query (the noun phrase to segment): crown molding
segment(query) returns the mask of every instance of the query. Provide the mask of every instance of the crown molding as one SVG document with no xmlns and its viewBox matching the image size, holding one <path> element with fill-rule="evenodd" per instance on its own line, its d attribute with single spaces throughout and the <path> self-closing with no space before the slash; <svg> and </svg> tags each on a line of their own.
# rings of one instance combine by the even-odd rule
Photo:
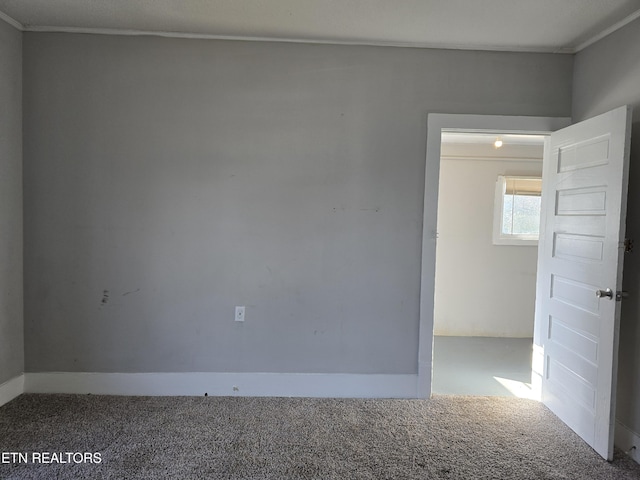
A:
<svg viewBox="0 0 640 480">
<path fill-rule="evenodd" d="M 333 40 L 292 38 L 210 34 L 164 31 L 152 31 L 128 29 L 53 26 L 39 25 L 25 25 L 0 10 L 0 18 L 20 31 L 27 32 L 40 32 L 63 33 L 109 35 L 130 36 L 154 36 L 170 38 L 204 39 L 238 41 L 289 43 L 332 45 L 363 46 L 409 48 L 504 52 L 529 53 L 575 54 L 627 25 L 640 17 L 640 9 L 639 9 L 613 25 L 605 29 L 576 46 L 562 47 L 508 47 L 497 45 L 444 44 L 428 42 L 403 42 L 368 40 Z"/>
<path fill-rule="evenodd" d="M 618 30 L 637 19 L 640 18 L 640 9 L 639 9 L 626 17 L 622 20 L 609 27 L 573 48 L 573 53 L 577 53 L 583 50 L 589 46 L 595 43 Z"/>
<path fill-rule="evenodd" d="M 20 31 L 24 31 L 25 29 L 24 25 L 5 13 L 1 11 L 0 12 L 0 19 L 3 20 L 10 25 L 14 27 Z"/>
<path fill-rule="evenodd" d="M 355 46 L 364 46 L 410 48 L 479 51 L 495 51 L 525 53 L 562 53 L 569 54 L 574 52 L 563 48 L 531 47 L 509 47 L 493 45 L 444 44 L 424 42 L 402 42 L 367 40 L 333 40 L 294 38 L 224 35 L 162 31 L 154 31 L 123 29 L 75 27 L 43 26 L 24 26 L 24 31 L 31 32 L 42 32 L 88 34 L 131 36 L 155 36 L 173 38 L 264 42 Z"/>
</svg>

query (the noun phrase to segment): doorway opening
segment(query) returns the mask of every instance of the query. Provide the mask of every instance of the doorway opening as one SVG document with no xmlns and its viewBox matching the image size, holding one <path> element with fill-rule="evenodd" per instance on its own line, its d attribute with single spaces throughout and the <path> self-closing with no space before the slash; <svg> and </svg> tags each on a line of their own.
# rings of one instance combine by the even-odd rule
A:
<svg viewBox="0 0 640 480">
<path fill-rule="evenodd" d="M 545 135 L 488 131 L 454 131 L 443 129 L 441 135 L 434 307 L 433 394 L 508 396 L 539 398 L 531 384 L 531 371 L 536 283 L 537 242 L 540 220 L 540 205 Z"/>
<path fill-rule="evenodd" d="M 498 132 L 507 134 L 524 134 L 545 135 L 570 125 L 571 119 L 567 117 L 531 117 L 453 114 L 429 114 L 427 121 L 427 133 L 422 244 L 419 339 L 418 374 L 417 392 L 419 397 L 428 398 L 432 395 L 434 327 L 434 307 L 438 197 L 442 131 L 481 132 L 479 133 Z M 534 344 L 539 344 L 538 332 L 534 332 Z"/>
<path fill-rule="evenodd" d="M 418 373 L 418 394 L 427 398 L 432 392 L 435 287 L 439 173 L 441 165 L 442 131 L 526 133 L 550 134 L 550 140 L 545 142 L 544 187 L 541 209 L 542 218 L 538 252 L 531 382 L 533 389 L 540 388 L 543 403 L 605 459 L 613 459 L 617 363 L 620 317 L 620 301 L 623 297 L 622 279 L 632 114 L 630 106 L 623 106 L 574 124 L 568 118 L 520 117 L 433 114 L 428 116 L 427 150 L 424 203 Z M 459 299 L 466 300 L 463 291 Z"/>
</svg>

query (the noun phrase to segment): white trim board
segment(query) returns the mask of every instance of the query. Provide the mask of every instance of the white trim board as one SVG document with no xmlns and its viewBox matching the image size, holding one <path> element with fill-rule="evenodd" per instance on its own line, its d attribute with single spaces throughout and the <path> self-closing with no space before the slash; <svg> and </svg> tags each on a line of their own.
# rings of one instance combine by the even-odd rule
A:
<svg viewBox="0 0 640 480">
<path fill-rule="evenodd" d="M 167 373 L 94 373 L 72 372 L 49 372 L 45 373 L 25 373 L 24 393 L 52 393 L 151 396 L 202 396 L 206 393 L 212 396 L 272 396 L 295 397 L 387 398 L 417 398 L 417 374 L 315 374 L 293 373 L 225 373 L 203 372 Z"/>
<path fill-rule="evenodd" d="M 622 450 L 634 460 L 635 462 L 640 463 L 640 435 L 629 428 L 617 420 L 615 427 L 615 445 Z"/>
<path fill-rule="evenodd" d="M 1 384 L 0 385 L 0 407 L 4 405 L 20 395 L 24 392 L 24 375 L 22 374 Z"/>
<path fill-rule="evenodd" d="M 499 162 L 499 161 L 511 163 L 524 162 L 537 162 L 542 163 L 542 158 L 536 157 L 500 157 L 480 156 L 446 155 L 442 155 L 440 160 L 447 161 L 482 161 Z"/>
</svg>

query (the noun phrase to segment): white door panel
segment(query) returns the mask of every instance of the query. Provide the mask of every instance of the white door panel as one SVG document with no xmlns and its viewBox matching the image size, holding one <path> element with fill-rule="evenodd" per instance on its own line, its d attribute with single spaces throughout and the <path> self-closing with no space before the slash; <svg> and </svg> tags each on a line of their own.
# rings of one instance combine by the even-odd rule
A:
<svg viewBox="0 0 640 480">
<path fill-rule="evenodd" d="M 605 458 L 612 459 L 618 338 L 620 304 L 615 298 L 615 292 L 621 289 L 622 263 L 628 169 L 631 113 L 629 107 L 623 107 L 553 133 L 545 151 L 536 305 L 536 327 L 543 351 L 542 401 Z M 597 297 L 595 291 L 608 289 L 613 290 L 613 298 Z"/>
</svg>

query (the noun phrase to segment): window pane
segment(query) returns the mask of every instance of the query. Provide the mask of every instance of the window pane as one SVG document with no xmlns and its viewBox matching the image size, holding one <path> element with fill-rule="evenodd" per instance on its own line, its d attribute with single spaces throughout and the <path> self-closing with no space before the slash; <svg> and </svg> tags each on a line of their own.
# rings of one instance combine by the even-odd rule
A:
<svg viewBox="0 0 640 480">
<path fill-rule="evenodd" d="M 528 195 L 513 195 L 513 221 L 512 234 L 519 235 L 537 235 L 539 232 L 541 197 Z"/>
<path fill-rule="evenodd" d="M 508 235 L 512 234 L 513 213 L 514 197 L 513 195 L 504 195 L 502 226 L 502 234 Z"/>
<path fill-rule="evenodd" d="M 499 218 L 494 217 L 493 244 L 498 245 L 536 245 L 539 235 L 541 196 L 541 178 L 537 177 L 503 176 L 499 174 L 495 190 L 496 198 L 494 215 L 503 214 Z M 501 211 L 497 210 L 501 207 Z"/>
</svg>

